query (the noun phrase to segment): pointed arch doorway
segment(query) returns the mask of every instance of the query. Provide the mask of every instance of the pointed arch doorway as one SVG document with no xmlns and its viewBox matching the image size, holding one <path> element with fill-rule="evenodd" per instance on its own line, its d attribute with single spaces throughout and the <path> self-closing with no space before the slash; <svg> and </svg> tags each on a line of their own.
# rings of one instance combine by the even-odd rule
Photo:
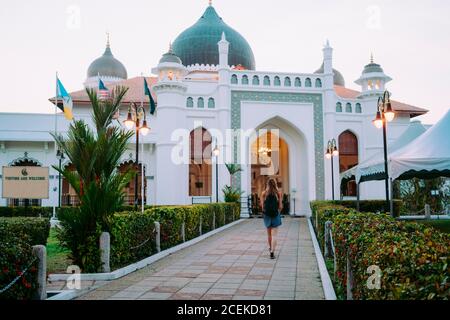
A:
<svg viewBox="0 0 450 320">
<path fill-rule="evenodd" d="M 260 207 L 259 202 L 261 194 L 265 187 L 265 182 L 270 178 L 276 179 L 279 188 L 283 195 L 284 201 L 284 206 L 283 213 L 293 215 L 306 215 L 309 211 L 310 190 L 311 176 L 309 169 L 309 162 L 307 144 L 306 138 L 298 128 L 283 118 L 276 116 L 258 126 L 256 133 L 250 136 L 248 142 L 249 157 L 248 174 L 243 182 L 243 186 L 247 186 L 247 193 L 251 195 L 253 212 L 260 212 L 262 208 Z"/>
</svg>

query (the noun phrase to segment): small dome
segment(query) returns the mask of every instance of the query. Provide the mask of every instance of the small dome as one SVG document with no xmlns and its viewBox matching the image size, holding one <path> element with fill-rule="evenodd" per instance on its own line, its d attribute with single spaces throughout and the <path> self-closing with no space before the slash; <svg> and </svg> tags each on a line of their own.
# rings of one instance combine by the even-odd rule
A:
<svg viewBox="0 0 450 320">
<path fill-rule="evenodd" d="M 124 65 L 118 60 L 114 57 L 110 48 L 109 41 L 108 42 L 105 51 L 103 55 L 92 62 L 88 69 L 87 74 L 87 78 L 99 76 L 98 75 L 106 77 L 113 77 L 123 79 L 127 79 L 127 71 Z"/>
<path fill-rule="evenodd" d="M 244 37 L 232 28 L 227 25 L 217 13 L 211 4 L 198 21 L 192 26 L 184 31 L 177 37 L 173 43 L 173 51 L 182 61 L 185 66 L 200 64 L 219 65 L 219 60 L 218 43 L 221 39 L 222 33 L 225 33 L 226 39 L 230 43 L 229 52 L 229 65 L 234 66 L 242 65 L 246 69 L 251 70 L 255 70 L 255 60 L 253 52 L 250 46 Z"/>
<path fill-rule="evenodd" d="M 172 47 L 170 47 L 169 52 L 165 53 L 160 60 L 159 63 L 173 63 L 182 64 L 182 62 L 180 58 L 172 52 Z"/>
<path fill-rule="evenodd" d="M 363 74 L 372 73 L 384 73 L 384 72 L 380 65 L 373 62 L 371 62 L 371 63 L 365 66 L 363 72 Z"/>
<path fill-rule="evenodd" d="M 334 78 L 334 85 L 342 86 L 345 87 L 345 80 L 343 76 L 338 70 L 334 69 L 333 68 Z M 324 73 L 324 63 L 322 63 L 321 67 L 313 73 Z"/>
</svg>

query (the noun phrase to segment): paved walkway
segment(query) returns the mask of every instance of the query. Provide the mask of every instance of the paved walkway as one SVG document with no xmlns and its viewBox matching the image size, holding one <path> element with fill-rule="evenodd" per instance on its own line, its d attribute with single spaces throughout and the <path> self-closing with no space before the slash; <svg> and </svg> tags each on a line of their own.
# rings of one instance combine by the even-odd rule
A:
<svg viewBox="0 0 450 320">
<path fill-rule="evenodd" d="M 283 218 L 283 225 L 279 230 L 277 260 L 270 260 L 265 230 L 261 219 L 250 219 L 181 251 L 120 279 L 109 282 L 103 286 L 78 298 L 83 300 L 110 299 L 116 300 L 183 299 L 202 299 L 209 300 L 218 299 L 235 300 L 254 299 L 324 299 L 323 291 L 316 259 L 306 218 Z"/>
</svg>

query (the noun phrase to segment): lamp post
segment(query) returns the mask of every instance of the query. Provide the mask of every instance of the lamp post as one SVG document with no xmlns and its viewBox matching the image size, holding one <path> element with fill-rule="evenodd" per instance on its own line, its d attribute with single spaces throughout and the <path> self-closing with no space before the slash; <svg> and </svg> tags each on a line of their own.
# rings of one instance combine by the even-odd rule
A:
<svg viewBox="0 0 450 320">
<path fill-rule="evenodd" d="M 332 187 L 332 198 L 333 202 L 335 200 L 334 183 L 334 166 L 333 157 L 338 156 L 339 154 L 337 147 L 336 141 L 333 137 L 333 139 L 328 141 L 327 146 L 326 154 L 325 155 L 327 159 L 331 159 L 331 167 Z"/>
<path fill-rule="evenodd" d="M 124 122 L 127 129 L 131 130 L 135 126 L 136 146 L 136 155 L 135 164 L 136 168 L 139 169 L 139 136 L 140 132 L 144 137 L 149 133 L 150 129 L 147 125 L 146 116 L 145 110 L 142 105 L 140 106 L 133 102 L 131 102 L 128 111 L 127 119 Z M 135 211 L 137 211 L 138 205 L 138 177 L 139 171 L 137 170 L 135 176 L 135 192 L 134 201 Z M 141 120 L 143 121 L 141 126 Z M 140 182 L 143 183 L 143 181 Z"/>
<path fill-rule="evenodd" d="M 386 208 L 390 208 L 389 188 L 389 174 L 388 170 L 387 147 L 387 122 L 391 122 L 395 116 L 390 100 L 390 93 L 386 90 L 381 98 L 380 96 L 377 103 L 377 110 L 376 117 L 373 121 L 374 126 L 379 129 L 382 128 L 383 130 L 383 140 L 384 156 L 385 178 L 386 206 Z M 393 212 L 390 213 L 393 215 Z"/>
<path fill-rule="evenodd" d="M 219 148 L 217 144 L 217 138 L 216 141 L 216 145 L 213 151 L 213 155 L 215 156 L 216 168 L 216 187 L 216 200 L 217 204 L 219 202 L 218 197 L 218 158 L 220 154 L 220 152 Z"/>
<path fill-rule="evenodd" d="M 62 150 L 58 149 L 57 152 L 56 157 L 58 158 L 59 162 L 58 182 L 58 208 L 62 207 L 61 206 L 61 181 L 62 183 L 61 177 L 61 173 L 62 161 L 65 159 L 64 154 Z"/>
</svg>

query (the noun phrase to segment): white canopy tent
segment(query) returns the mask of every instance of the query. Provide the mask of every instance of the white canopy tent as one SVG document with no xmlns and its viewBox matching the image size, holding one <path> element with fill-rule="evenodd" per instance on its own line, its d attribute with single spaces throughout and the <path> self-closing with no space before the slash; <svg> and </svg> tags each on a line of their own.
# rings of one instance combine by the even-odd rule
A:
<svg viewBox="0 0 450 320">
<path fill-rule="evenodd" d="M 400 179 L 409 179 L 414 177 L 423 178 L 432 178 L 442 176 L 450 177 L 450 110 L 442 119 L 432 127 L 418 137 L 406 145 L 394 151 L 389 150 L 388 163 L 389 176 L 391 180 Z M 381 180 L 385 178 L 384 159 L 375 158 L 358 166 L 355 174 L 357 183 L 373 180 Z"/>
<path fill-rule="evenodd" d="M 417 121 L 412 121 L 404 133 L 397 139 L 393 142 L 388 145 L 388 149 L 389 153 L 395 152 L 409 143 L 414 140 L 426 131 L 426 129 L 419 120 L 415 120 Z M 360 167 L 365 167 L 369 164 L 382 163 L 382 172 L 384 172 L 384 152 L 380 151 L 362 162 L 356 166 L 340 174 L 341 182 L 344 178 L 346 180 L 350 180 L 355 179 L 352 177 L 356 177 L 358 171 Z"/>
</svg>

